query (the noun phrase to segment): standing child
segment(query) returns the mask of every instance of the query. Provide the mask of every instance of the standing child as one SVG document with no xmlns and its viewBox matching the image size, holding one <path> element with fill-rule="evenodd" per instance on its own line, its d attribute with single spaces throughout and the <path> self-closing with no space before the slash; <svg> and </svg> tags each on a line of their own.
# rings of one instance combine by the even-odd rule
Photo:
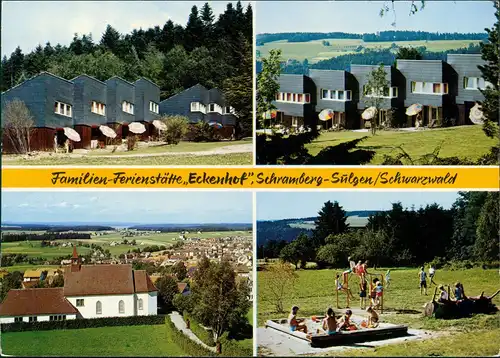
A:
<svg viewBox="0 0 500 358">
<path fill-rule="evenodd" d="M 390 270 L 391 272 L 390 268 L 389 271 L 388 269 L 385 275 L 385 280 L 386 288 L 389 288 L 391 280 L 390 275 Z"/>
<path fill-rule="evenodd" d="M 424 291 L 426 296 L 427 294 L 427 288 L 426 277 L 426 273 L 423 266 L 422 266 L 420 271 L 418 275 L 419 276 L 420 284 L 420 295 L 421 293 L 421 296 Z"/>
<path fill-rule="evenodd" d="M 354 296 L 351 291 L 350 288 L 344 286 L 342 282 L 340 282 L 340 276 L 338 273 L 336 276 L 335 285 L 337 290 L 346 293 L 349 299 L 354 299 Z"/>
<path fill-rule="evenodd" d="M 381 303 L 381 299 L 383 294 L 383 289 L 382 282 L 378 281 L 375 288 L 376 298 L 376 307 L 379 307 Z"/>
<path fill-rule="evenodd" d="M 366 280 L 362 280 L 359 285 L 360 287 L 360 294 L 359 292 L 360 300 L 360 307 L 361 309 L 365 309 L 366 308 L 367 286 L 367 282 Z"/>
<path fill-rule="evenodd" d="M 376 293 L 375 288 L 380 279 L 376 278 L 370 283 L 370 299 L 371 303 L 370 304 L 371 306 L 375 306 L 376 304 Z"/>
<path fill-rule="evenodd" d="M 433 279 L 435 275 L 435 268 L 432 264 L 429 268 L 429 273 L 430 285 L 434 284 L 434 285 L 438 286 L 437 285 L 434 281 Z"/>
</svg>

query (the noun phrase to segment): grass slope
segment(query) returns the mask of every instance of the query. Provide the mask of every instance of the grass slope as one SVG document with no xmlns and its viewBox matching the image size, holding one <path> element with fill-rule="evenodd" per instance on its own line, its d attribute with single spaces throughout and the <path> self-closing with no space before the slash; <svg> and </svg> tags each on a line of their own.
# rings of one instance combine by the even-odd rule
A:
<svg viewBox="0 0 500 358">
<path fill-rule="evenodd" d="M 441 145 L 440 157 L 449 157 L 456 156 L 462 158 L 477 159 L 488 152 L 493 145 L 497 144 L 498 140 L 486 137 L 481 126 L 459 126 L 455 127 L 412 132 L 398 131 L 378 131 L 374 137 L 370 133 L 346 131 L 338 132 L 326 132 L 322 134 L 314 141 L 306 146 L 310 154 L 316 155 L 324 148 L 366 136 L 369 136 L 366 140 L 357 145 L 359 149 L 373 150 L 377 153 L 369 164 L 376 165 L 383 163 L 383 154 L 394 156 L 399 152 L 395 148 L 401 146 L 414 160 L 425 154 L 432 153 L 437 146 Z"/>
<path fill-rule="evenodd" d="M 409 325 L 410 328 L 432 330 L 450 333 L 445 336 L 422 342 L 412 342 L 373 349 L 351 350 L 341 353 L 347 356 L 373 355 L 375 353 L 382 356 L 394 355 L 407 356 L 429 355 L 438 352 L 440 356 L 489 355 L 498 354 L 498 342 L 492 343 L 492 338 L 500 332 L 500 312 L 493 315 L 477 315 L 470 318 L 455 320 L 439 320 L 424 317 L 420 314 L 394 314 L 394 309 L 407 309 L 422 312 L 424 303 L 431 299 L 435 286 L 429 287 L 428 296 L 420 295 L 418 283 L 418 268 L 391 269 L 391 286 L 386 289 L 384 300 L 384 310 L 389 311 L 382 316 L 384 321 Z M 337 309 L 334 282 L 334 274 L 343 270 L 336 270 L 311 270 L 297 271 L 298 279 L 293 289 L 286 292 L 284 303 L 285 310 L 295 304 L 300 307 L 301 316 L 309 316 L 323 313 L 329 306 L 338 312 L 343 310 L 346 304 L 345 294 L 338 295 L 341 309 Z M 435 279 L 436 283 L 450 285 L 457 281 L 463 283 L 467 295 L 478 295 L 483 291 L 489 296 L 499 289 L 498 270 L 469 269 L 471 270 L 451 271 L 437 270 Z M 258 272 L 258 323 L 261 327 L 267 319 L 285 317 L 288 313 L 276 313 L 269 292 L 268 272 Z M 350 287 L 356 298 L 358 293 L 357 287 L 358 281 L 355 276 L 351 276 Z M 494 298 L 495 305 L 500 306 L 500 295 Z M 349 306 L 358 307 L 360 301 L 356 300 Z M 377 270 L 377 272 L 385 272 L 386 268 Z"/>
<path fill-rule="evenodd" d="M 74 330 L 34 331 L 26 332 L 6 333 L 2 334 L 2 349 L 5 354 L 21 356 L 141 356 L 187 356 L 173 340 L 167 325 L 156 325 L 154 326 L 109 327 Z"/>
<path fill-rule="evenodd" d="M 214 155 L 187 155 L 165 156 L 152 157 L 130 158 L 123 157 L 111 158 L 98 158 L 94 156 L 90 156 L 79 158 L 72 158 L 68 157 L 56 158 L 46 157 L 33 160 L 29 160 L 18 158 L 12 160 L 4 161 L 4 164 L 13 165 L 93 165 L 108 165 L 118 165 L 125 166 L 134 165 L 155 166 L 178 165 L 183 165 L 187 166 L 198 165 L 210 166 L 219 165 L 223 166 L 230 165 L 249 165 L 253 164 L 253 153 L 230 153 L 232 154 Z"/>
</svg>

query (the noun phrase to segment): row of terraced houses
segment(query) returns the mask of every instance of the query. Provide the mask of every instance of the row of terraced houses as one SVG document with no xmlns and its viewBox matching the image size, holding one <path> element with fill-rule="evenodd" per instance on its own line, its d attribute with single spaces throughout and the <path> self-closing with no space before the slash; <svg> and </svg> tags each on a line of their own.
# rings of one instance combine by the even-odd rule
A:
<svg viewBox="0 0 500 358">
<path fill-rule="evenodd" d="M 458 125 L 470 124 L 469 115 L 470 109 L 478 102 L 483 101 L 484 97 L 479 89 L 484 89 L 488 84 L 482 77 L 478 65 L 484 65 L 481 55 L 471 54 L 448 54 L 447 61 L 435 60 L 397 60 L 395 66 L 384 66 L 389 87 L 385 94 L 378 115 L 379 123 L 383 123 L 391 110 L 392 119 L 402 127 L 411 127 L 415 125 L 416 116 L 405 116 L 406 108 L 417 103 L 423 105 L 423 114 L 421 118 L 423 126 L 433 123 L 440 125 L 445 121 Z M 322 122 L 324 127 L 329 128 L 333 125 L 341 124 L 350 129 L 364 128 L 365 122 L 361 117 L 361 113 L 370 106 L 366 87 L 370 73 L 379 66 L 352 64 L 349 71 L 335 70 L 309 70 L 309 76 L 282 74 L 279 78 L 280 90 L 274 103 L 277 108 L 277 122 L 287 127 L 297 127 L 317 123 L 319 111 L 329 109 L 335 112 L 333 121 Z"/>
<path fill-rule="evenodd" d="M 83 148 L 102 147 L 106 144 L 106 138 L 98 128 L 102 125 L 110 126 L 117 134 L 115 141 L 120 142 L 129 135 L 128 125 L 137 121 L 145 125 L 147 131 L 140 135 L 140 140 L 149 140 L 158 136 L 158 131 L 152 122 L 162 115 L 181 115 L 187 117 L 192 125 L 200 121 L 221 123 L 223 127 L 219 131 L 222 136 L 231 136 L 236 122 L 234 109 L 227 104 L 222 91 L 216 88 L 210 90 L 199 84 L 160 102 L 160 87 L 144 77 L 132 83 L 115 76 L 103 82 L 90 76 L 83 74 L 71 80 L 67 80 L 47 72 L 43 72 L 8 90 L 1 95 L 2 108 L 9 102 L 16 99 L 24 102 L 33 117 L 34 123 L 30 142 L 31 150 L 50 150 L 54 148 L 54 136 L 61 145 L 65 142 L 64 127 L 74 128 L 80 135 L 81 141 L 73 144 L 75 149 Z M 9 141 L 4 133 L 3 150 L 9 152 Z"/>
</svg>

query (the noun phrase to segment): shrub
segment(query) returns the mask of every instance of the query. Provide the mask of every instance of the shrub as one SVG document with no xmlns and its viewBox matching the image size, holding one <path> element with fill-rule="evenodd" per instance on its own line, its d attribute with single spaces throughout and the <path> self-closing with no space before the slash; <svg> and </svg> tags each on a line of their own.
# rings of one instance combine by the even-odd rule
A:
<svg viewBox="0 0 500 358">
<path fill-rule="evenodd" d="M 186 134 L 188 130 L 189 122 L 187 117 L 181 116 L 175 115 L 177 116 L 165 116 L 160 119 L 167 125 L 167 129 L 165 131 L 161 132 L 162 138 L 168 145 L 177 145 Z"/>
<path fill-rule="evenodd" d="M 185 320 L 189 320 L 190 322 L 190 328 L 193 332 L 202 342 L 211 347 L 215 347 L 215 343 L 211 331 L 206 330 L 202 327 L 185 311 L 183 315 L 184 319 Z"/>
<path fill-rule="evenodd" d="M 112 317 L 88 319 L 77 319 L 73 320 L 57 321 L 25 322 L 9 323 L 1 325 L 1 332 L 12 332 L 35 331 L 39 331 L 65 329 L 77 329 L 102 327 L 121 326 L 150 325 L 157 325 L 164 324 L 165 320 L 163 316 L 153 315 L 155 316 L 143 316 L 121 317 Z"/>
<path fill-rule="evenodd" d="M 189 135 L 190 139 L 196 142 L 211 142 L 216 140 L 216 136 L 214 128 L 204 121 L 200 121 L 190 128 L 190 133 Z"/>
<path fill-rule="evenodd" d="M 173 341 L 189 356 L 194 356 L 192 357 L 200 356 L 211 357 L 216 356 L 216 354 L 202 346 L 198 344 L 189 338 L 176 328 L 169 317 L 167 315 L 166 320 L 166 324 L 171 332 Z"/>
<path fill-rule="evenodd" d="M 136 148 L 137 144 L 137 137 L 134 135 L 129 135 L 127 138 L 127 149 L 128 151 L 132 151 Z"/>
</svg>

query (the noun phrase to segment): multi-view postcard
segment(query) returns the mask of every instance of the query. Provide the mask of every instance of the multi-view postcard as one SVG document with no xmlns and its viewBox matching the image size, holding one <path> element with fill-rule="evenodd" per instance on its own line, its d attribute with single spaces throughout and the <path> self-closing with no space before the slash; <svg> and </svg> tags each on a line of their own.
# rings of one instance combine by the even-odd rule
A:
<svg viewBox="0 0 500 358">
<path fill-rule="evenodd" d="M 256 164 L 363 165 L 498 165 L 498 2 L 490 1 L 366 1 L 294 2 L 292 6 L 283 6 L 283 2 L 263 1 L 256 4 L 256 26 L 257 115 Z"/>
<path fill-rule="evenodd" d="M 342 192 L 268 192 L 257 192 L 257 322 L 256 342 L 259 356 L 343 356 L 347 357 L 498 356 L 500 290 L 498 264 L 499 192 L 418 191 Z"/>
<path fill-rule="evenodd" d="M 3 138 L 2 142 L 3 164 L 9 165 L 253 165 L 253 48 L 252 7 L 250 2 L 149 2 L 55 1 L 51 2 L 11 1 L 2 3 L 2 74 L 1 89 Z"/>
<path fill-rule="evenodd" d="M 251 356 L 253 352 L 253 241 L 252 192 L 164 192 L 144 191 L 28 192 L 2 192 L 2 250 L 0 276 L 0 316 L 1 332 L 0 353 L 10 356 L 184 356 Z"/>
</svg>

